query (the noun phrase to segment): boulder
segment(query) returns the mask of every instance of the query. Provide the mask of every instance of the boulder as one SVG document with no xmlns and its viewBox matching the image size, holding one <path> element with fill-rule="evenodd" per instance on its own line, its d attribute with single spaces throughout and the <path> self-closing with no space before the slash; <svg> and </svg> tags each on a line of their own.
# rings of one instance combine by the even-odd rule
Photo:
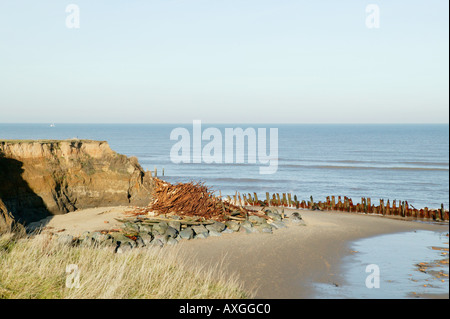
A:
<svg viewBox="0 0 450 319">
<path fill-rule="evenodd" d="M 168 225 L 166 222 L 162 222 L 155 224 L 152 228 L 152 232 L 156 234 L 157 235 L 161 235 L 165 234 L 169 226 Z"/>
<path fill-rule="evenodd" d="M 170 221 L 169 220 L 168 225 L 171 227 L 177 230 L 177 232 L 181 231 L 181 223 L 177 221 Z"/>
<path fill-rule="evenodd" d="M 273 221 L 275 222 L 271 223 L 271 226 L 275 227 L 277 229 L 283 228 L 287 228 L 286 224 L 282 221 Z"/>
<path fill-rule="evenodd" d="M 176 238 L 178 235 L 178 231 L 174 228 L 170 226 L 168 226 L 166 231 L 165 234 L 169 236 L 171 238 Z"/>
<path fill-rule="evenodd" d="M 258 224 L 262 224 L 267 222 L 265 218 L 253 215 L 250 215 L 248 219 L 251 223 Z"/>
<path fill-rule="evenodd" d="M 191 227 L 187 227 L 186 229 L 180 231 L 179 233 L 179 237 L 183 239 L 189 239 L 187 240 L 194 238 L 194 232 L 192 228 Z"/>
<path fill-rule="evenodd" d="M 214 221 L 213 224 L 206 225 L 206 229 L 210 230 L 208 231 L 222 232 L 226 227 L 227 226 L 223 223 L 216 221 Z"/>
<path fill-rule="evenodd" d="M 218 237 L 222 235 L 222 232 L 220 232 L 213 230 L 209 230 L 209 236 L 216 237 Z"/>
<path fill-rule="evenodd" d="M 144 232 L 142 232 L 138 235 L 139 237 L 142 241 L 145 246 L 149 245 L 153 239 L 152 235 L 148 233 Z"/>
<path fill-rule="evenodd" d="M 203 225 L 194 225 L 196 226 L 192 226 L 192 228 L 195 234 L 198 235 L 204 233 L 208 233 L 208 229 Z"/>
<path fill-rule="evenodd" d="M 60 235 L 57 239 L 58 244 L 65 245 L 72 245 L 73 241 L 74 243 L 74 237 L 72 235 L 66 234 L 62 234 L 64 235 Z"/>
<path fill-rule="evenodd" d="M 226 224 L 227 229 L 229 229 L 235 232 L 239 231 L 240 226 L 239 223 L 238 223 L 234 221 L 226 221 L 225 226 Z"/>
</svg>

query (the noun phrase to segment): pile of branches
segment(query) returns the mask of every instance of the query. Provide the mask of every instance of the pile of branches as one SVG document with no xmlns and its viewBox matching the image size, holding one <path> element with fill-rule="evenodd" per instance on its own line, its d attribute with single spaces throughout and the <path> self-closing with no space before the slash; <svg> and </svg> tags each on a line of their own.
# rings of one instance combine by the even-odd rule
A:
<svg viewBox="0 0 450 319">
<path fill-rule="evenodd" d="M 177 215 L 181 217 L 199 217 L 207 220 L 214 219 L 212 220 L 222 221 L 230 219 L 236 219 L 240 217 L 247 217 L 250 211 L 242 206 L 237 206 L 230 203 L 222 201 L 221 197 L 215 195 L 211 189 L 200 182 L 179 183 L 174 185 L 156 178 L 154 178 L 154 190 L 153 195 L 154 199 L 148 206 L 134 213 L 136 215 L 143 215 L 152 212 L 158 215 Z"/>
</svg>

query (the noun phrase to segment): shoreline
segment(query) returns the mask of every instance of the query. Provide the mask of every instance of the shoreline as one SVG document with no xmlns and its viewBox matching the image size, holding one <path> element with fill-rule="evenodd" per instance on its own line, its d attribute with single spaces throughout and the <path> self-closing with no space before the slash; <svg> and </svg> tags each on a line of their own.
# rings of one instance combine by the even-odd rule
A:
<svg viewBox="0 0 450 319">
<path fill-rule="evenodd" d="M 331 212 L 304 211 L 300 213 L 306 223 L 306 227 L 291 225 L 286 229 L 279 229 L 271 235 L 263 234 L 240 234 L 226 239 L 214 238 L 180 243 L 187 255 L 194 256 L 199 260 L 213 264 L 215 260 L 222 260 L 230 272 L 236 272 L 245 283 L 248 289 L 254 289 L 260 286 L 254 298 L 271 299 L 308 299 L 315 298 L 313 284 L 317 283 L 342 286 L 345 282 L 342 270 L 342 259 L 352 253 L 350 247 L 353 241 L 385 234 L 391 234 L 416 230 L 448 231 L 448 225 L 439 225 L 428 223 L 418 223 L 395 219 L 376 218 L 376 216 Z M 237 247 L 239 251 L 231 251 Z"/>
<path fill-rule="evenodd" d="M 258 233 L 248 234 L 240 232 L 204 239 L 184 240 L 179 242 L 177 246 L 180 256 L 208 267 L 220 264 L 222 269 L 231 276 L 237 274 L 247 290 L 256 292 L 254 298 L 271 299 L 305 299 L 318 298 L 312 285 L 316 283 L 341 287 L 345 282 L 342 270 L 342 259 L 351 254 L 350 244 L 354 241 L 375 236 L 417 230 L 427 230 L 443 232 L 448 231 L 448 223 L 439 224 L 420 220 L 414 221 L 396 218 L 386 218 L 382 216 L 343 212 L 299 210 L 284 208 L 287 215 L 298 210 L 307 226 L 301 226 L 290 223 L 287 228 L 278 229 L 271 234 Z M 122 206 L 88 209 L 57 216 L 45 221 L 47 230 L 78 235 L 87 230 L 91 231 L 114 228 L 121 224 L 113 219 L 131 208 Z"/>
</svg>

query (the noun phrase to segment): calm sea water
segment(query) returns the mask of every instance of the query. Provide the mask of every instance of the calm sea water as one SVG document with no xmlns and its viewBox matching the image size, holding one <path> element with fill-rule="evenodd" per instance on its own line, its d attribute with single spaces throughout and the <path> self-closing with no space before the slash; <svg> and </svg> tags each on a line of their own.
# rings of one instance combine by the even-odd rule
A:
<svg viewBox="0 0 450 319">
<path fill-rule="evenodd" d="M 449 293 L 449 268 L 448 264 L 438 262 L 449 257 L 442 255 L 449 246 L 448 237 L 448 232 L 443 233 L 430 231 L 414 231 L 376 236 L 359 240 L 351 244 L 351 249 L 355 252 L 351 255 L 344 257 L 342 266 L 344 281 L 343 285 L 337 287 L 329 284 L 315 284 L 316 293 L 319 298 L 386 299 L 414 298 L 420 295 L 428 294 L 432 296 L 438 294 L 444 295 Z M 369 265 L 376 265 L 379 277 L 379 285 L 369 288 L 365 285 L 367 277 L 374 273 L 374 269 L 365 269 Z M 418 271 L 417 263 L 431 263 L 431 267 L 424 272 Z M 442 271 L 446 276 L 433 276 Z"/>
<path fill-rule="evenodd" d="M 299 199 L 308 199 L 311 195 L 316 200 L 323 200 L 328 196 L 348 196 L 358 203 L 361 197 L 371 197 L 375 204 L 379 198 L 389 199 L 406 200 L 417 208 L 425 207 L 436 208 L 443 202 L 447 209 L 449 205 L 449 129 L 448 124 L 438 125 L 277 125 L 234 124 L 222 125 L 203 124 L 202 128 L 214 127 L 219 129 L 224 136 L 225 128 L 278 128 L 278 171 L 271 175 L 259 175 L 260 163 L 252 164 L 218 164 L 192 163 L 176 164 L 171 161 L 170 150 L 177 141 L 170 140 L 170 132 L 177 127 L 184 127 L 192 133 L 192 124 L 181 125 L 157 124 L 57 124 L 53 127 L 48 124 L 0 124 L 0 139 L 66 139 L 76 137 L 82 139 L 107 140 L 114 151 L 130 156 L 137 156 L 142 166 L 149 171 L 158 168 L 158 173 L 165 169 L 165 179 L 171 182 L 199 180 L 225 195 L 233 195 L 237 191 L 242 193 L 255 192 L 265 199 L 265 192 L 289 192 L 297 195 Z"/>
</svg>

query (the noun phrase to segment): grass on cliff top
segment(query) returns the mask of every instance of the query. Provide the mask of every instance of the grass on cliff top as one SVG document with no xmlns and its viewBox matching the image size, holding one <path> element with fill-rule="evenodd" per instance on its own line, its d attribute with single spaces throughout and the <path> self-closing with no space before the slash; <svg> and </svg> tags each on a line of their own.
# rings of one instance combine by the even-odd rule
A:
<svg viewBox="0 0 450 319">
<path fill-rule="evenodd" d="M 187 262 L 178 256 L 176 248 L 150 249 L 143 250 L 135 249 L 125 254 L 115 254 L 109 249 L 61 246 L 47 236 L 41 235 L 31 238 L 16 240 L 9 234 L 5 234 L 0 237 L 0 298 L 15 299 L 63 299 L 81 299 L 85 298 L 112 299 L 150 298 L 167 299 L 222 299 L 251 298 L 253 294 L 244 291 L 236 276 L 227 276 L 218 268 L 207 268 Z M 77 265 L 80 287 L 73 287 L 77 277 L 76 273 L 66 273 L 66 268 L 70 265 Z"/>
</svg>

